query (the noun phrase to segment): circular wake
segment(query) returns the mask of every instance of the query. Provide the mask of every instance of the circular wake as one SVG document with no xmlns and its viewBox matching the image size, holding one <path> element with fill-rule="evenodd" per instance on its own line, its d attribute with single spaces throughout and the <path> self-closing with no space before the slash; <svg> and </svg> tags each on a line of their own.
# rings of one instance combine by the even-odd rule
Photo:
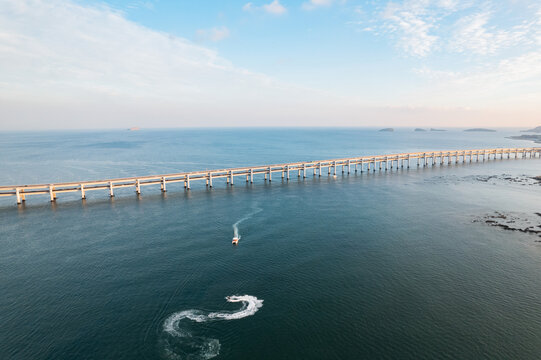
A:
<svg viewBox="0 0 541 360">
<path fill-rule="evenodd" d="M 167 334 L 171 336 L 173 341 L 166 341 L 165 355 L 169 358 L 182 359 L 182 358 L 205 359 L 209 359 L 218 355 L 220 348 L 219 340 L 215 339 L 192 335 L 188 328 L 186 319 L 198 323 L 213 321 L 230 320 L 239 319 L 253 315 L 263 306 L 263 301 L 254 296 L 246 295 L 240 296 L 229 296 L 225 298 L 230 303 L 242 302 L 242 306 L 239 310 L 230 312 L 206 312 L 194 309 L 181 311 L 170 315 L 164 322 L 163 329 Z"/>
</svg>

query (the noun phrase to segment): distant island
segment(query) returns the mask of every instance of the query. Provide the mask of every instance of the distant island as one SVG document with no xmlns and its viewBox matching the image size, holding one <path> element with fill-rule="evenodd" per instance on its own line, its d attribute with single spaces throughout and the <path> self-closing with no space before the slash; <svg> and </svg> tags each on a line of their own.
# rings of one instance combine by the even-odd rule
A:
<svg viewBox="0 0 541 360">
<path fill-rule="evenodd" d="M 141 129 L 138 127 L 132 127 L 127 130 L 132 131 L 137 131 Z"/>
<path fill-rule="evenodd" d="M 541 135 L 521 135 L 519 136 L 512 136 L 508 137 L 511 139 L 520 140 L 528 140 L 533 141 L 536 143 L 540 143 L 541 145 Z"/>
<path fill-rule="evenodd" d="M 483 128 L 471 128 L 473 129 L 469 129 L 463 130 L 466 132 L 496 132 L 496 130 Z"/>
<path fill-rule="evenodd" d="M 415 128 L 414 131 L 417 132 L 425 132 L 426 130 L 427 129 L 419 128 Z"/>
<path fill-rule="evenodd" d="M 532 129 L 526 130 L 521 131 L 523 132 L 530 132 L 541 133 L 541 126 L 538 126 Z"/>
<path fill-rule="evenodd" d="M 394 128 L 384 128 L 379 130 L 381 132 L 393 132 L 394 130 Z"/>
<path fill-rule="evenodd" d="M 442 129 L 430 128 L 430 131 L 446 131 L 448 130 Z"/>
</svg>

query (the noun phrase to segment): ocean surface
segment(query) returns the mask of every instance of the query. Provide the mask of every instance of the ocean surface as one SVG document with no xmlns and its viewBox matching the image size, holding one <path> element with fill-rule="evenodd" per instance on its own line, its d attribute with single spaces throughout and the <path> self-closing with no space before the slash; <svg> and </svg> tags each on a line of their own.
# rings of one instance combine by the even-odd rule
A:
<svg viewBox="0 0 541 360">
<path fill-rule="evenodd" d="M 23 206 L 15 205 L 15 198 L 0 198 L 0 359 L 468 359 L 541 359 L 541 245 L 539 236 L 495 227 L 477 220 L 493 213 L 535 216 L 541 209 L 541 186 L 530 178 L 541 174 L 541 159 L 519 159 L 404 169 L 371 173 L 338 173 L 338 177 L 292 177 L 288 183 L 275 176 L 271 184 L 258 177 L 252 185 L 237 177 L 233 188 L 216 179 L 212 191 L 196 181 L 189 192 L 180 184 L 170 184 L 165 195 L 157 187 L 143 187 L 140 197 L 131 189 L 119 189 L 111 199 L 105 190 L 89 192 L 85 202 L 76 194 L 61 194 L 53 205 L 46 196 L 29 197 Z M 374 129 L 196 129 L 190 130 L 93 131 L 0 133 L 0 185 L 86 180 L 251 165 L 414 151 L 536 146 L 531 142 L 506 139 L 520 132 L 516 129 L 498 129 L 496 133 L 448 132 L 413 132 L 411 128 L 382 133 Z M 236 227 L 241 239 L 237 247 L 230 245 Z"/>
</svg>

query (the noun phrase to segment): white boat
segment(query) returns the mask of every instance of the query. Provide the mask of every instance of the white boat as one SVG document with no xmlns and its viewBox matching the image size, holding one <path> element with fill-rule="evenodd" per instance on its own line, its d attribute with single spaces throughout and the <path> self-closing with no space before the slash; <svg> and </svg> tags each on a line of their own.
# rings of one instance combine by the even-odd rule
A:
<svg viewBox="0 0 541 360">
<path fill-rule="evenodd" d="M 234 237 L 232 241 L 232 244 L 237 245 L 239 240 L 239 239 L 238 237 Z"/>
</svg>

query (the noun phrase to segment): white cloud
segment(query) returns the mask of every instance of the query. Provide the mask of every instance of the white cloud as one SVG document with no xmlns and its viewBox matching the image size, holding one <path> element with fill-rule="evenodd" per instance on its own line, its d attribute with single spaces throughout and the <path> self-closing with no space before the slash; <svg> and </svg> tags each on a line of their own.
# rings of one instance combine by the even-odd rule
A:
<svg viewBox="0 0 541 360">
<path fill-rule="evenodd" d="M 262 8 L 268 13 L 276 15 L 280 15 L 284 14 L 288 11 L 287 10 L 284 6 L 280 4 L 279 0 L 275 0 L 271 2 L 271 3 L 263 5 Z"/>
<path fill-rule="evenodd" d="M 429 79 L 433 82 L 429 92 L 418 96 L 431 104 L 442 104 L 450 101 L 457 106 L 482 106 L 496 108 L 506 107 L 525 110 L 525 106 L 532 106 L 536 111 L 541 100 L 541 96 L 537 97 L 533 103 L 530 94 L 541 94 L 541 51 L 533 51 L 509 58 L 484 64 L 474 69 L 458 71 L 434 70 L 425 67 L 414 71 L 418 74 Z"/>
<path fill-rule="evenodd" d="M 255 124 L 263 117 L 278 116 L 279 112 L 296 101 L 305 101 L 319 92 L 277 81 L 263 74 L 251 72 L 233 65 L 214 51 L 181 38 L 140 26 L 126 19 L 122 14 L 104 6 L 91 7 L 64 0 L 35 1 L 31 0 L 2 0 L 0 6 L 0 126 L 5 128 L 12 122 L 25 118 L 32 124 L 46 122 L 53 126 L 98 127 L 127 126 L 136 118 L 147 124 L 155 122 L 155 126 L 200 125 L 206 123 L 223 124 Z M 215 40 L 222 39 L 227 30 L 204 32 Z"/>
<path fill-rule="evenodd" d="M 486 11 L 463 17 L 456 24 L 456 29 L 450 41 L 450 50 L 460 53 L 468 52 L 485 55 L 493 54 L 502 48 L 521 43 L 528 40 L 527 36 L 530 30 L 528 25 L 522 25 L 516 26 L 509 30 L 504 30 L 493 27 L 487 27 L 491 14 L 490 12 Z"/>
<path fill-rule="evenodd" d="M 196 37 L 200 40 L 205 41 L 209 40 L 210 41 L 217 42 L 225 39 L 229 37 L 230 36 L 230 32 L 228 28 L 226 27 L 215 28 L 217 27 L 210 29 L 200 29 L 196 31 Z"/>
<path fill-rule="evenodd" d="M 383 18 L 386 23 L 385 26 L 388 32 L 398 37 L 398 46 L 403 49 L 406 53 L 416 56 L 421 57 L 428 55 L 432 50 L 439 37 L 430 33 L 434 26 L 434 19 L 428 10 L 430 0 L 410 0 L 402 4 L 388 3 L 383 13 Z"/>
<path fill-rule="evenodd" d="M 319 7 L 327 7 L 333 4 L 334 0 L 310 0 L 306 2 L 304 2 L 301 7 L 305 10 L 311 10 L 315 9 Z"/>
<path fill-rule="evenodd" d="M 287 13 L 287 9 L 278 1 L 280 0 L 275 0 L 270 3 L 261 6 L 257 6 L 255 5 L 251 2 L 246 3 L 242 8 L 243 11 L 248 12 L 253 12 L 259 10 L 275 15 L 282 15 L 286 13 Z"/>
</svg>

